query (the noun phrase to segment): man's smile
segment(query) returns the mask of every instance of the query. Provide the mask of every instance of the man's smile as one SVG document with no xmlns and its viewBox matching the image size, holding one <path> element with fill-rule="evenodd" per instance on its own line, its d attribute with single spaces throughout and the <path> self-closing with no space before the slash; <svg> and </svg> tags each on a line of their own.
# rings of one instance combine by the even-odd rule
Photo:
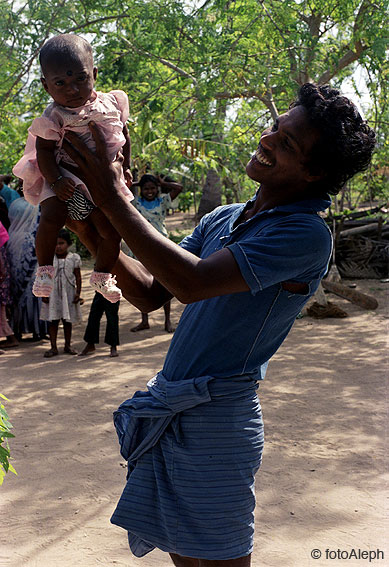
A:
<svg viewBox="0 0 389 567">
<path fill-rule="evenodd" d="M 260 144 L 252 157 L 256 159 L 260 164 L 265 166 L 270 167 L 273 165 L 268 158 L 264 155 L 261 145 Z"/>
</svg>

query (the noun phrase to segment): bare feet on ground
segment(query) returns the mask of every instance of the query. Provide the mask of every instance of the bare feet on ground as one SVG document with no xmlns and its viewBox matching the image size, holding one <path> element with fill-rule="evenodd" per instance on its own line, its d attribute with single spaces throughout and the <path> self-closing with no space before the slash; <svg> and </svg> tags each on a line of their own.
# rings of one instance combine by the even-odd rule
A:
<svg viewBox="0 0 389 567">
<path fill-rule="evenodd" d="M 19 342 L 18 341 L 14 335 L 13 335 L 6 337 L 6 340 L 2 341 L 0 341 L 0 347 L 3 348 L 10 348 L 19 346 Z"/>
<path fill-rule="evenodd" d="M 65 346 L 63 351 L 65 355 L 66 354 L 73 355 L 77 355 L 77 351 L 73 349 L 69 346 Z"/>
<path fill-rule="evenodd" d="M 90 354 L 96 350 L 94 344 L 87 344 L 84 348 L 80 354 L 79 352 L 79 356 L 85 356 L 89 354 Z"/>
<path fill-rule="evenodd" d="M 44 353 L 44 358 L 51 358 L 58 355 L 58 350 L 52 348 L 50 349 Z"/>
<path fill-rule="evenodd" d="M 147 323 L 140 322 L 137 326 L 136 326 L 132 328 L 131 329 L 132 332 L 137 332 L 143 330 L 150 329 L 150 325 Z"/>
<path fill-rule="evenodd" d="M 110 353 L 110 357 L 118 357 L 119 355 L 119 353 L 117 351 L 117 347 L 115 346 L 111 346 Z"/>
</svg>

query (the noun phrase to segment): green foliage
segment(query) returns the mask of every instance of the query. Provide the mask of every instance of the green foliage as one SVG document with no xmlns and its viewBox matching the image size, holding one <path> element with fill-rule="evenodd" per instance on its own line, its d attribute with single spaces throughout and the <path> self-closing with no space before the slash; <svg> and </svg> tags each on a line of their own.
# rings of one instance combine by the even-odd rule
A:
<svg viewBox="0 0 389 567">
<path fill-rule="evenodd" d="M 245 174 L 245 165 L 257 143 L 261 131 L 278 112 L 286 109 L 300 84 L 309 80 L 341 86 L 347 78 L 357 100 L 361 95 L 354 73 L 357 66 L 362 69 L 371 101 L 365 113 L 381 139 L 387 137 L 387 75 L 385 5 L 383 0 L 373 3 L 368 0 L 289 0 L 283 2 L 248 0 L 209 0 L 198 7 L 176 0 L 138 0 L 64 1 L 32 0 L 22 5 L 2 0 L 0 7 L 0 63 L 5 71 L 0 89 L 0 163 L 2 172 L 8 171 L 22 153 L 27 128 L 32 118 L 40 113 L 49 99 L 40 85 L 37 55 L 45 39 L 59 32 L 71 32 L 86 36 L 92 42 L 99 70 L 97 88 L 104 90 L 121 88 L 129 94 L 131 114 L 129 122 L 134 163 L 140 172 L 149 164 L 156 171 L 172 171 L 191 181 L 191 192 L 201 187 L 208 169 L 216 169 L 222 178 L 226 199 L 242 199 L 256 189 Z M 361 181 L 368 193 L 385 194 L 382 182 L 376 179 L 385 164 L 387 149 L 380 144 L 370 176 Z"/>
<path fill-rule="evenodd" d="M 181 230 L 177 230 L 169 233 L 169 239 L 178 244 L 187 236 L 192 233 L 193 229 L 194 228 L 190 228 L 190 229 Z"/>
<path fill-rule="evenodd" d="M 0 402 L 0 486 L 3 482 L 5 476 L 8 471 L 14 472 L 12 473 L 17 474 L 11 463 L 9 463 L 10 453 L 8 442 L 8 438 L 13 438 L 14 436 L 10 431 L 12 427 L 11 423 L 9 422 L 8 415 L 3 404 Z M 8 399 L 0 393 L 0 397 L 6 400 Z"/>
</svg>

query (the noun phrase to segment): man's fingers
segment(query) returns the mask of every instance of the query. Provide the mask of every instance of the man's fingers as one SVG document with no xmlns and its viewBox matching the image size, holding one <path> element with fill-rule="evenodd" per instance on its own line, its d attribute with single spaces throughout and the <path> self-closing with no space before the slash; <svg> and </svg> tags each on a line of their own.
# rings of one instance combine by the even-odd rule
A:
<svg viewBox="0 0 389 567">
<path fill-rule="evenodd" d="M 100 129 L 96 125 L 95 121 L 91 121 L 87 124 L 91 132 L 96 145 L 96 154 L 100 160 L 104 161 L 108 161 L 106 149 L 106 145 L 105 140 Z"/>
<path fill-rule="evenodd" d="M 74 161 L 81 169 L 85 166 L 85 160 L 83 156 L 90 152 L 85 144 L 78 136 L 71 132 L 67 132 L 63 140 L 62 146 L 66 152 Z"/>
</svg>

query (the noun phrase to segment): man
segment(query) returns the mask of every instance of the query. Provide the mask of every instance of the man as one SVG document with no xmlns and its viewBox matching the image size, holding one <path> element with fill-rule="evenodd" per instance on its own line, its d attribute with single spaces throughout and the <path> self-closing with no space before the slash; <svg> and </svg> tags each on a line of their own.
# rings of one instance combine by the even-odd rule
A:
<svg viewBox="0 0 389 567">
<path fill-rule="evenodd" d="M 156 547 L 168 552 L 177 567 L 249 567 L 252 548 L 254 523 L 254 476 L 260 464 L 263 444 L 263 427 L 260 407 L 256 392 L 258 381 L 264 378 L 268 361 L 281 344 L 305 302 L 313 294 L 326 271 L 332 248 L 330 231 L 317 213 L 330 205 L 328 193 L 336 194 L 349 177 L 368 166 L 374 146 L 374 133 L 362 120 L 353 104 L 333 89 L 306 84 L 299 91 L 298 99 L 262 135 L 257 149 L 246 167 L 247 174 L 261 186 L 249 203 L 220 207 L 202 219 L 195 231 L 178 246 L 160 235 L 121 197 L 118 187 L 118 166 L 108 164 L 101 137 L 95 125 L 90 125 L 97 144 L 97 155 L 92 155 L 76 136 L 70 134 L 65 144 L 66 150 L 77 163 L 96 202 L 128 244 L 141 263 L 126 258 L 117 263 L 116 272 L 125 297 L 143 312 L 156 309 L 173 296 L 187 304 L 169 350 L 162 371 L 148 383 L 148 392 L 138 392 L 114 414 L 122 454 L 128 461 L 128 481 L 111 521 L 127 530 L 131 549 L 135 555 L 142 556 Z"/>
</svg>

